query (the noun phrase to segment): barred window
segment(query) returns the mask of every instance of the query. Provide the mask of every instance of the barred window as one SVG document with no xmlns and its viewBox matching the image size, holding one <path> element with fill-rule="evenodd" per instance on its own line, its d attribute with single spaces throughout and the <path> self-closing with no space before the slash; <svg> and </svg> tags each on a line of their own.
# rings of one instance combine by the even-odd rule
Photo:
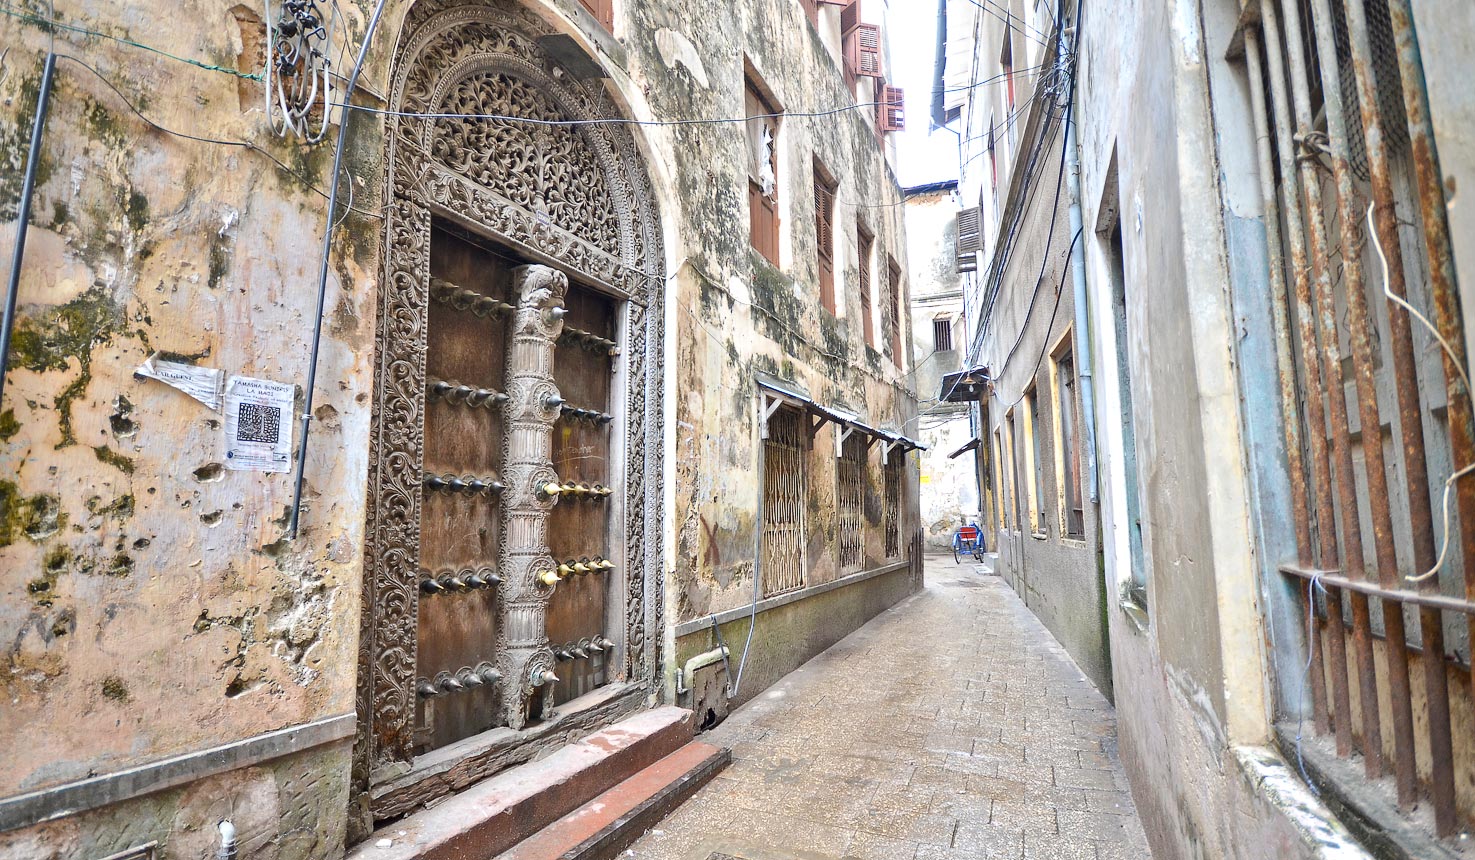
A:
<svg viewBox="0 0 1475 860">
<path fill-rule="evenodd" d="M 883 539 L 885 556 L 888 560 L 900 557 L 899 523 L 901 499 L 901 491 L 905 462 L 905 454 L 893 453 L 886 461 L 883 470 L 884 483 L 883 504 Z"/>
<path fill-rule="evenodd" d="M 864 561 L 864 545 L 862 525 L 862 507 L 865 487 L 866 459 L 867 447 L 860 433 L 852 433 L 844 441 L 840 455 L 837 460 L 838 553 L 840 570 L 847 572 L 860 568 Z"/>
<path fill-rule="evenodd" d="M 807 491 L 807 466 L 810 447 L 803 417 L 798 410 L 784 405 L 768 419 L 768 435 L 764 442 L 763 522 L 761 564 L 763 592 L 767 597 L 804 586 L 804 532 Z"/>
</svg>

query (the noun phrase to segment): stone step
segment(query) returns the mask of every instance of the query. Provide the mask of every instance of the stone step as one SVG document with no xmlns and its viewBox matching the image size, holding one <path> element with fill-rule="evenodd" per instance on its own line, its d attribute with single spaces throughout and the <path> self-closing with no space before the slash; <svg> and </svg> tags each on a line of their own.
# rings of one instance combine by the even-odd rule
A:
<svg viewBox="0 0 1475 860">
<path fill-rule="evenodd" d="M 382 827 L 348 854 L 348 860 L 489 860 L 638 773 L 691 743 L 695 732 L 691 711 L 668 706 L 637 713 L 533 762 L 517 766 L 475 784 L 433 806 Z"/>
<path fill-rule="evenodd" d="M 692 742 L 607 791 L 501 855 L 495 860 L 610 860 L 675 809 L 731 762 L 730 750 L 700 742 Z"/>
</svg>

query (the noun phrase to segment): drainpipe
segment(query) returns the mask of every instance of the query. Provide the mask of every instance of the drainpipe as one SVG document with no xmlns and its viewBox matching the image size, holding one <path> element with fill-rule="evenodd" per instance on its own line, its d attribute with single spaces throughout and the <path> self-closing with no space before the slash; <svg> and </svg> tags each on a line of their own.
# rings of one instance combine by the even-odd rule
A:
<svg viewBox="0 0 1475 860">
<path fill-rule="evenodd" d="M 1084 241 L 1073 244 L 1070 262 L 1073 286 L 1074 316 L 1074 353 L 1080 385 L 1089 500 L 1094 504 L 1099 504 L 1093 377 L 1092 371 L 1090 325 L 1085 262 Z M 1066 112 L 1065 149 L 1069 205 L 1069 228 L 1072 235 L 1081 234 L 1082 228 L 1080 169 L 1074 119 L 1076 114 L 1073 108 Z M 1075 30 L 1071 27 L 1062 37 L 1063 44 L 1074 49 Z M 1068 98 L 1075 100 L 1075 72 L 1073 68 Z"/>
<path fill-rule="evenodd" d="M 3 315 L 0 319 L 0 400 L 3 400 L 4 380 L 8 367 L 9 349 L 15 320 L 19 281 L 22 270 L 25 243 L 42 140 L 52 87 L 52 80 L 57 56 L 54 51 L 47 53 L 38 92 L 38 99 L 19 204 L 15 242 L 11 269 L 5 297 Z"/>
</svg>

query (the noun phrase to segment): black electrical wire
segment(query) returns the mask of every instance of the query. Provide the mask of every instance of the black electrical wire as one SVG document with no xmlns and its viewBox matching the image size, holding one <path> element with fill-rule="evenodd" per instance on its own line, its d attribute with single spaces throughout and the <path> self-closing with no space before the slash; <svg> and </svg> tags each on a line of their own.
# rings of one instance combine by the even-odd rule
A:
<svg viewBox="0 0 1475 860">
<path fill-rule="evenodd" d="M 314 326 L 305 388 L 300 443 L 295 472 L 293 498 L 287 538 L 294 541 L 298 534 L 313 402 L 325 308 L 336 204 L 342 177 L 341 164 L 352 114 L 345 111 L 341 116 L 334 157 L 327 210 L 327 221 L 324 230 Z M 378 0 L 362 40 L 357 58 L 344 95 L 345 105 L 351 101 L 371 43 L 386 4 L 388 0 Z"/>
</svg>

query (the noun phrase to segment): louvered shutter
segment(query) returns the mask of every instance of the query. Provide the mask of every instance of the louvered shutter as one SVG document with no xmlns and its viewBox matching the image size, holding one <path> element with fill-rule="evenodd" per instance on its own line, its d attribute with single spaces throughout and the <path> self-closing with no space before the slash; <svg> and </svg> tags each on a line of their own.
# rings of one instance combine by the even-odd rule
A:
<svg viewBox="0 0 1475 860">
<path fill-rule="evenodd" d="M 882 77 L 881 43 L 879 26 L 870 24 L 858 24 L 845 37 L 846 66 L 849 73 L 855 76 L 878 78 Z"/>
<path fill-rule="evenodd" d="M 814 192 L 816 211 L 817 240 L 820 256 L 831 260 L 833 252 L 833 211 L 834 195 L 832 190 L 826 186 L 823 179 L 816 175 L 814 179 Z"/>
<path fill-rule="evenodd" d="M 956 256 L 959 272 L 976 272 L 978 267 L 976 253 L 982 250 L 981 211 L 977 206 L 959 211 L 956 216 L 957 240 Z"/>
<path fill-rule="evenodd" d="M 880 131 L 885 132 L 905 131 L 904 101 L 904 93 L 902 88 L 887 85 L 882 88 L 878 116 Z"/>
<path fill-rule="evenodd" d="M 841 11 L 841 29 L 842 35 L 847 35 L 859 25 L 861 21 L 861 11 L 860 0 L 853 0 L 843 7 Z"/>
<path fill-rule="evenodd" d="M 826 184 L 822 177 L 816 171 L 813 182 L 816 212 L 817 259 L 818 275 L 821 303 L 832 315 L 835 311 L 833 247 L 834 190 Z"/>
</svg>

